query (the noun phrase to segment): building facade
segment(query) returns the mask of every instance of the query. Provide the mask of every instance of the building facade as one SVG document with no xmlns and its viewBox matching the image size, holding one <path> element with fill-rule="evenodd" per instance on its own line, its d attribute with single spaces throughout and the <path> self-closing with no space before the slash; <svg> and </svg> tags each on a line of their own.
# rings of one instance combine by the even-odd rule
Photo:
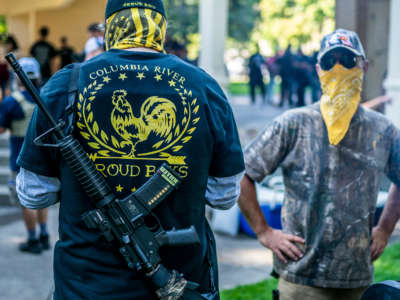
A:
<svg viewBox="0 0 400 300">
<path fill-rule="evenodd" d="M 81 52 L 87 39 L 87 34 L 86 30 L 88 25 L 95 22 L 103 22 L 106 0 L 9 0 L 0 0 L 0 14 L 6 16 L 9 33 L 14 35 L 21 49 L 21 55 L 27 55 L 30 47 L 38 38 L 38 31 L 43 26 L 48 26 L 50 30 L 49 41 L 56 47 L 60 47 L 60 38 L 65 35 L 68 39 L 70 44 L 77 52 Z"/>
</svg>

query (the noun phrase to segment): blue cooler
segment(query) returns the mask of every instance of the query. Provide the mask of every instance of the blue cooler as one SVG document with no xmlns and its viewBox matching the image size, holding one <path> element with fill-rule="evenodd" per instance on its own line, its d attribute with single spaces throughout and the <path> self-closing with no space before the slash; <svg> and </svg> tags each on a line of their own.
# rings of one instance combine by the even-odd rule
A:
<svg viewBox="0 0 400 300">
<path fill-rule="evenodd" d="M 267 219 L 269 225 L 274 228 L 277 229 L 282 229 L 281 216 L 282 205 L 280 204 L 278 204 L 273 207 L 275 208 L 270 209 L 270 214 L 269 219 Z"/>
<path fill-rule="evenodd" d="M 282 205 L 280 204 L 276 205 L 272 208 L 267 204 L 263 204 L 262 203 L 261 208 L 266 219 L 269 225 L 273 228 L 278 229 L 282 229 L 281 218 L 281 211 Z M 257 237 L 256 236 L 253 231 L 250 227 L 242 213 L 240 213 L 240 218 L 239 227 L 240 231 L 250 236 L 255 237 Z"/>
</svg>

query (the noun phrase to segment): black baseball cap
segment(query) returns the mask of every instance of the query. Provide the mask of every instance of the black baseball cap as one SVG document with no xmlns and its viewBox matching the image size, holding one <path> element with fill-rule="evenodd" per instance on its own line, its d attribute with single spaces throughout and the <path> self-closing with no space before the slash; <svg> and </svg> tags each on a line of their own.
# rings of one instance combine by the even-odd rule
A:
<svg viewBox="0 0 400 300">
<path fill-rule="evenodd" d="M 101 32 L 105 31 L 105 25 L 102 23 L 93 23 L 88 26 L 88 31 L 91 32 Z"/>
<path fill-rule="evenodd" d="M 318 54 L 318 61 L 320 61 L 323 56 L 329 52 L 334 49 L 340 48 L 344 48 L 350 51 L 357 56 L 361 56 L 363 59 L 367 59 L 365 54 L 364 49 L 358 36 L 355 32 L 349 30 L 343 29 L 338 29 L 333 32 L 325 36 L 324 37 L 321 42 L 321 46 L 320 50 Z"/>
<path fill-rule="evenodd" d="M 124 9 L 131 8 L 147 8 L 158 12 L 165 17 L 165 11 L 164 6 L 162 0 L 108 0 L 106 8 L 105 17 L 107 19 L 116 12 L 117 12 Z"/>
</svg>

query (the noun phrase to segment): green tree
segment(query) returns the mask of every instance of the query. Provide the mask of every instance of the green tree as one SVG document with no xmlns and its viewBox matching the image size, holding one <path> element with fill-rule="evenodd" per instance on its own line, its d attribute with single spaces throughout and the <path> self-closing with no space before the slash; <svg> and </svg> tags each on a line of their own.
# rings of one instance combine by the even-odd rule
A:
<svg viewBox="0 0 400 300">
<path fill-rule="evenodd" d="M 310 50 L 312 49 L 316 50 L 319 46 L 319 42 L 324 34 L 334 30 L 335 22 L 335 0 L 261 0 L 261 20 L 257 26 L 257 28 L 253 33 L 252 40 L 255 41 L 262 39 L 270 42 L 272 49 L 284 48 L 290 43 L 295 47 L 304 46 Z"/>
<path fill-rule="evenodd" d="M 5 16 L 0 16 L 0 38 L 3 42 L 7 37 L 8 31 L 7 25 L 6 18 Z"/>
<path fill-rule="evenodd" d="M 164 2 L 168 16 L 168 34 L 172 37 L 186 44 L 189 43 L 193 34 L 197 34 L 199 29 L 199 11 L 198 7 L 199 3 L 199 0 L 164 0 Z"/>
<path fill-rule="evenodd" d="M 229 5 L 229 16 L 228 37 L 232 39 L 237 42 L 243 43 L 249 41 L 254 28 L 260 19 L 261 18 L 260 7 L 260 0 L 230 0 Z"/>
<path fill-rule="evenodd" d="M 169 22 L 168 31 L 171 36 L 183 42 L 187 43 L 191 41 L 193 34 L 198 34 L 199 30 L 199 0 L 166 0 L 164 1 L 168 14 L 168 18 Z M 259 4 L 261 0 L 229 0 L 229 15 L 228 36 L 232 39 L 239 42 L 247 42 L 250 38 L 256 23 L 260 18 Z"/>
</svg>

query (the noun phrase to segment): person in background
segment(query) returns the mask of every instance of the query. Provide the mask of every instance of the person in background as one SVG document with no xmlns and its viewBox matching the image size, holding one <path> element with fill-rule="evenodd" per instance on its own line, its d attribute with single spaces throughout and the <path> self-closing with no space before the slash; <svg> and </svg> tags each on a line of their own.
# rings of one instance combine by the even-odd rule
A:
<svg viewBox="0 0 400 300">
<path fill-rule="evenodd" d="M 311 79 L 311 95 L 312 103 L 318 102 L 321 96 L 321 88 L 320 81 L 319 79 L 317 70 L 315 66 L 317 65 L 318 59 L 318 51 L 315 51 L 310 58 L 311 66 L 312 64 Z"/>
<path fill-rule="evenodd" d="M 45 84 L 51 76 L 53 72 L 52 67 L 52 63 L 53 59 L 57 54 L 57 52 L 51 43 L 50 44 L 47 40 L 49 33 L 49 28 L 45 26 L 39 29 L 40 38 L 37 42 L 33 44 L 30 50 L 31 56 L 35 58 L 39 62 L 41 70 L 42 80 L 42 84 Z"/>
<path fill-rule="evenodd" d="M 312 70 L 316 67 L 312 65 L 309 57 L 304 54 L 300 47 L 297 53 L 298 54 L 294 55 L 293 66 L 294 79 L 296 83 L 296 87 L 297 101 L 296 106 L 301 107 L 306 105 L 306 98 L 305 100 L 306 92 L 306 88 L 311 85 Z"/>
<path fill-rule="evenodd" d="M 85 45 L 84 52 L 85 56 L 84 60 L 86 61 L 96 56 L 104 51 L 104 35 L 105 27 L 103 23 L 94 23 L 88 26 L 88 33 L 89 37 Z"/>
<path fill-rule="evenodd" d="M 5 50 L 5 54 L 12 52 L 18 59 L 20 56 L 19 46 L 14 36 L 10 34 L 9 34 L 6 39 L 4 43 Z M 9 79 L 9 84 L 8 84 L 10 91 L 14 91 L 18 90 L 18 85 L 17 81 L 16 76 L 11 70 L 9 73 L 10 78 Z"/>
<path fill-rule="evenodd" d="M 60 68 L 63 68 L 68 65 L 74 62 L 75 60 L 74 49 L 70 46 L 68 45 L 68 41 L 67 37 L 64 36 L 60 38 L 61 43 L 61 47 L 59 51 L 60 59 Z"/>
<path fill-rule="evenodd" d="M 197 65 L 197 62 L 189 59 L 188 56 L 188 52 L 187 48 L 184 44 L 180 42 L 176 42 L 173 47 L 174 49 L 174 54 L 181 59 L 186 62 L 195 65 Z"/>
<path fill-rule="evenodd" d="M 10 74 L 9 66 L 8 66 L 7 62 L 4 57 L 6 53 L 5 51 L 5 47 L 4 46 L 0 46 L 0 79 L 1 97 L 0 99 L 4 99 L 6 97 L 9 90 Z"/>
<path fill-rule="evenodd" d="M 279 63 L 278 65 L 277 60 L 279 56 L 278 54 L 275 55 L 267 58 L 266 60 L 266 64 L 269 74 L 269 81 L 267 91 L 267 102 L 274 104 L 274 100 L 275 84 L 276 76 L 278 76 L 280 72 L 279 67 Z"/>
<path fill-rule="evenodd" d="M 383 115 L 362 107 L 360 103 L 363 80 L 368 64 L 363 47 L 356 33 L 341 28 L 322 38 L 317 67 L 323 93 L 320 102 L 306 107 L 289 110 L 269 124 L 266 128 L 245 150 L 246 175 L 242 181 L 239 205 L 261 244 L 274 252 L 274 270 L 280 277 L 278 286 L 281 300 L 336 300 L 340 299 L 359 300 L 364 291 L 373 280 L 373 262 L 381 255 L 400 216 L 400 130 Z M 281 166 L 285 185 L 285 197 L 282 209 L 282 231 L 271 228 L 265 219 L 257 199 L 255 182 L 259 182 Z M 373 228 L 377 198 L 383 173 L 392 181 L 386 205 L 378 225 Z"/>
<path fill-rule="evenodd" d="M 18 90 L 13 92 L 0 103 L 0 133 L 4 133 L 6 130 L 10 130 L 10 162 L 11 178 L 9 183 L 10 195 L 10 200 L 12 204 L 18 203 L 15 184 L 16 176 L 19 171 L 19 167 L 16 162 L 24 141 L 25 133 L 35 106 L 33 99 L 18 80 Z M 36 254 L 40 254 L 44 250 L 50 249 L 49 236 L 47 229 L 47 217 L 48 213 L 47 208 L 43 209 L 37 211 L 23 207 L 23 218 L 28 235 L 27 241 L 19 245 L 20 251 Z M 40 67 L 38 62 L 32 57 L 24 57 L 18 60 L 22 68 L 25 71 L 36 87 L 40 87 Z M 41 233 L 37 236 L 36 228 L 39 223 Z"/>
<path fill-rule="evenodd" d="M 286 99 L 288 102 L 288 106 L 293 108 L 293 94 L 295 87 L 296 83 L 294 79 L 294 70 L 293 66 L 294 62 L 294 56 L 291 50 L 291 46 L 290 43 L 282 56 L 278 58 L 277 62 L 279 66 L 280 73 L 281 79 L 281 94 L 279 106 L 284 106 Z"/>
<path fill-rule="evenodd" d="M 10 53 L 11 51 L 18 59 L 19 55 L 19 46 L 16 40 L 12 34 L 8 35 L 4 42 L 5 50 L 6 53 Z"/>
<path fill-rule="evenodd" d="M 257 45 L 256 52 L 250 57 L 248 66 L 249 70 L 249 81 L 250 91 L 251 103 L 254 104 L 256 103 L 256 88 L 260 88 L 262 99 L 262 103 L 264 104 L 266 97 L 266 91 L 263 74 L 263 66 L 265 65 L 265 61 L 264 57 L 260 53 L 259 48 Z"/>
</svg>

